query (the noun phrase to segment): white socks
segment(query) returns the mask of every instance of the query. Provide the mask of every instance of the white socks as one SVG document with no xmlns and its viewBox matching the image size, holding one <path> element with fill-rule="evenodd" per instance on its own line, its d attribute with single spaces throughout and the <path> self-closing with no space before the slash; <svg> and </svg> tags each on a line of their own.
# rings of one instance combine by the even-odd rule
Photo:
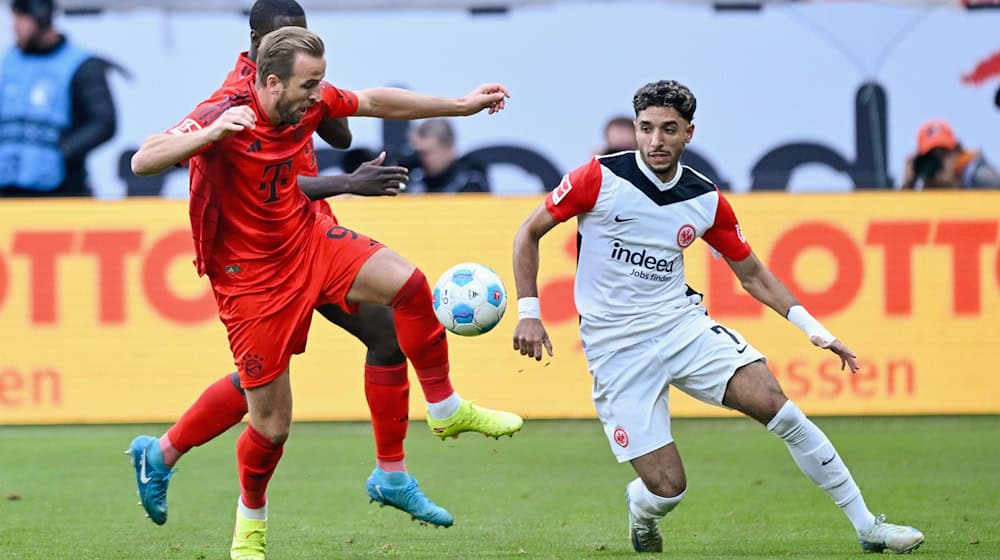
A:
<svg viewBox="0 0 1000 560">
<path fill-rule="evenodd" d="M 808 478 L 827 493 L 836 504 L 848 517 L 857 531 L 867 531 L 874 523 L 874 515 L 868 510 L 860 491 L 843 461 L 825 434 L 803 414 L 793 402 L 788 400 L 768 424 L 767 428 L 784 441 L 797 465 Z"/>
<path fill-rule="evenodd" d="M 267 521 L 267 504 L 260 508 L 250 508 L 244 504 L 241 497 L 238 500 L 238 509 L 242 516 L 248 519 L 254 520 Z"/>
<path fill-rule="evenodd" d="M 427 403 L 428 413 L 435 419 L 439 420 L 448 418 L 457 412 L 462 402 L 457 392 L 453 392 L 450 396 L 436 403 Z"/>
<path fill-rule="evenodd" d="M 632 515 L 639 519 L 648 520 L 657 520 L 663 518 L 679 504 L 685 495 L 686 490 L 676 496 L 667 498 L 656 495 L 649 491 L 640 478 L 636 478 L 626 486 L 629 499 L 629 507 Z"/>
</svg>

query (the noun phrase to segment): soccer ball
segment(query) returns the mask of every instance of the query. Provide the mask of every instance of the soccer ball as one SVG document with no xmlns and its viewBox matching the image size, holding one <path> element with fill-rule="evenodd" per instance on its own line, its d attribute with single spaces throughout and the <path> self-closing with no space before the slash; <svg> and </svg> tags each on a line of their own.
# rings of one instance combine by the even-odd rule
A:
<svg viewBox="0 0 1000 560">
<path fill-rule="evenodd" d="M 492 269 L 481 264 L 468 262 L 455 265 L 443 273 L 433 288 L 433 309 L 438 319 L 446 329 L 456 334 L 464 336 L 475 336 L 488 332 L 496 326 L 504 314 L 507 304 L 507 295 L 502 280 Z"/>
</svg>

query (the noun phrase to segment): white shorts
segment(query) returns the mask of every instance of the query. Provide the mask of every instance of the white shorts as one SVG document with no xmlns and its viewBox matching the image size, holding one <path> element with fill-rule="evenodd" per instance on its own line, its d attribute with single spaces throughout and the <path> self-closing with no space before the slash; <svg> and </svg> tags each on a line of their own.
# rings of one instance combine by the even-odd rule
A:
<svg viewBox="0 0 1000 560">
<path fill-rule="evenodd" d="M 739 367 L 763 359 L 763 355 L 737 332 L 721 325 L 703 314 L 685 316 L 683 324 L 674 327 L 673 332 L 696 333 L 687 344 L 671 343 L 671 333 L 605 354 L 588 361 L 593 380 L 592 399 L 617 461 L 625 462 L 658 449 L 672 442 L 668 397 L 669 386 L 673 385 L 700 401 L 722 407 L 722 401 L 729 381 Z"/>
</svg>

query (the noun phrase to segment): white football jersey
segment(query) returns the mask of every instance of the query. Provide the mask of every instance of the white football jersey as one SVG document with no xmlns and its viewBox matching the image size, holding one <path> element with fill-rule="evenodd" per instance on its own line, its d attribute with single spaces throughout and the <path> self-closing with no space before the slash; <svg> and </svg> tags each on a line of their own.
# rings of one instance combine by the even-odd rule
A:
<svg viewBox="0 0 1000 560">
<path fill-rule="evenodd" d="M 630 151 L 596 158 L 565 175 L 560 185 L 546 197 L 546 208 L 556 220 L 565 221 L 574 216 L 578 218 L 578 262 L 575 283 L 575 303 L 581 317 L 580 332 L 586 355 L 592 357 L 664 334 L 695 308 L 688 300 L 682 252 L 700 237 L 719 253 L 737 261 L 748 257 L 751 252 L 729 204 L 712 182 L 689 167 L 679 165 L 677 175 L 669 182 L 660 181 L 641 159 L 638 152 Z M 670 332 L 671 340 L 683 345 L 698 333 Z"/>
</svg>

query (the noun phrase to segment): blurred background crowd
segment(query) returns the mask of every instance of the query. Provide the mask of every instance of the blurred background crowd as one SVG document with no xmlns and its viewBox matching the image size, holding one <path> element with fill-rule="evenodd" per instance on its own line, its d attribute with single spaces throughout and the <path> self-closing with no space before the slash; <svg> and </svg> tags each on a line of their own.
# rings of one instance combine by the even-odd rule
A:
<svg viewBox="0 0 1000 560">
<path fill-rule="evenodd" d="M 436 193 L 534 194 L 555 188 L 561 175 L 594 155 L 635 148 L 630 101 L 636 87 L 656 79 L 676 79 L 689 85 L 698 98 L 697 131 L 685 161 L 730 191 L 842 192 L 861 189 L 908 190 L 999 188 L 1000 106 L 1000 9 L 988 2 L 635 2 L 512 1 L 486 4 L 475 0 L 370 2 L 303 1 L 311 27 L 328 42 L 328 80 L 348 90 L 391 84 L 440 95 L 461 95 L 481 82 L 500 81 L 513 92 L 507 112 L 492 117 L 416 122 L 352 122 L 355 143 L 346 151 L 317 146 L 324 172 L 348 171 L 385 149 L 390 162 L 411 169 L 409 194 Z M 186 173 L 180 171 L 146 179 L 131 175 L 127 161 L 145 136 L 165 130 L 215 88 L 248 42 L 247 1 L 135 2 L 103 0 L 11 0 L 0 30 L 0 40 L 9 46 L 0 69 L 0 197 L 91 196 L 111 199 L 132 196 L 187 197 Z"/>
</svg>

